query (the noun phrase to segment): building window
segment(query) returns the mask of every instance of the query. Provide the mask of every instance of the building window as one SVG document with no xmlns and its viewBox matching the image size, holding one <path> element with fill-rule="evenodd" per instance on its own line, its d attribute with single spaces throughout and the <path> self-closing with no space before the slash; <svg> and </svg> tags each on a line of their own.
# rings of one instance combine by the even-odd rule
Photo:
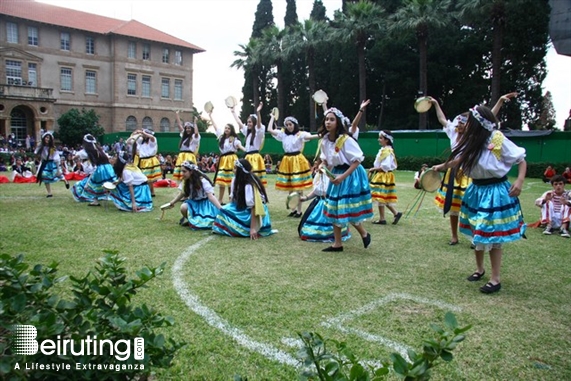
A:
<svg viewBox="0 0 571 381">
<path fill-rule="evenodd" d="M 170 94 L 170 79 L 168 78 L 162 78 L 161 85 L 161 97 L 164 98 L 169 98 Z"/>
<path fill-rule="evenodd" d="M 33 46 L 38 46 L 38 31 L 36 27 L 33 27 L 29 26 L 28 29 L 28 45 Z"/>
<path fill-rule="evenodd" d="M 174 85 L 174 99 L 177 100 L 182 100 L 183 88 L 183 81 L 181 80 L 175 80 Z"/>
<path fill-rule="evenodd" d="M 137 83 L 136 84 L 137 78 L 136 74 L 128 74 L 127 77 L 127 95 L 136 95 Z"/>
<path fill-rule="evenodd" d="M 96 94 L 97 92 L 96 76 L 96 72 L 94 71 L 89 71 L 89 70 L 85 72 L 85 92 L 91 94 Z"/>
<path fill-rule="evenodd" d="M 170 130 L 170 122 L 168 118 L 162 118 L 160 122 L 160 131 L 163 132 L 169 132 Z"/>
<path fill-rule="evenodd" d="M 10 60 L 6 60 L 6 82 L 10 85 L 22 85 L 22 63 L 19 61 Z"/>
<path fill-rule="evenodd" d="M 35 63 L 28 63 L 28 86 L 32 86 L 37 87 L 37 64 Z"/>
<path fill-rule="evenodd" d="M 95 54 L 95 42 L 93 37 L 86 37 L 86 54 Z"/>
<path fill-rule="evenodd" d="M 150 97 L 151 95 L 151 77 L 149 76 L 142 76 L 142 97 Z"/>
<path fill-rule="evenodd" d="M 169 50 L 168 48 L 164 48 L 163 50 L 162 61 L 164 63 L 169 63 Z"/>
<path fill-rule="evenodd" d="M 66 32 L 61 32 L 60 35 L 60 46 L 61 50 L 68 51 L 70 51 L 70 34 Z"/>
<path fill-rule="evenodd" d="M 137 128 L 137 119 L 133 116 L 129 116 L 126 120 L 126 131 L 135 131 Z"/>
<path fill-rule="evenodd" d="M 142 128 L 152 130 L 153 128 L 153 122 L 151 118 L 149 117 L 144 117 L 142 123 Z"/>
<path fill-rule="evenodd" d="M 182 51 L 178 50 L 175 50 L 175 59 L 174 64 L 177 65 L 182 65 Z"/>
<path fill-rule="evenodd" d="M 136 42 L 130 41 L 129 40 L 128 47 L 128 58 L 135 59 L 136 57 Z"/>
<path fill-rule="evenodd" d="M 61 91 L 72 91 L 72 69 L 70 68 L 61 68 L 60 71 L 60 85 Z"/>
<path fill-rule="evenodd" d="M 14 23 L 10 22 L 6 23 L 7 38 L 7 42 L 10 43 L 18 43 L 18 25 Z"/>
<path fill-rule="evenodd" d="M 145 60 L 150 60 L 150 44 L 146 43 L 144 43 L 143 46 L 142 59 Z"/>
</svg>

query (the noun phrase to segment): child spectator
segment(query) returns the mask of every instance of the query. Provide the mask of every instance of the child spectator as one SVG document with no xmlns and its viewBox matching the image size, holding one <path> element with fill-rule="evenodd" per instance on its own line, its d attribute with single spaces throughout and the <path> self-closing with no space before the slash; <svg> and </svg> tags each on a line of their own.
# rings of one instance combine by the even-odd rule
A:
<svg viewBox="0 0 571 381">
<path fill-rule="evenodd" d="M 551 165 L 549 165 L 544 172 L 542 180 L 546 183 L 550 183 L 552 177 L 556 175 L 556 173 L 555 169 L 553 169 Z"/>
<path fill-rule="evenodd" d="M 551 182 L 553 190 L 545 192 L 544 194 L 535 201 L 535 205 L 541 208 L 541 224 L 545 224 L 546 228 L 543 232 L 544 235 L 552 235 L 554 230 L 559 229 L 561 237 L 569 238 L 570 235 L 568 231 L 570 218 L 571 192 L 565 190 L 565 178 L 560 175 L 552 177 Z"/>
</svg>

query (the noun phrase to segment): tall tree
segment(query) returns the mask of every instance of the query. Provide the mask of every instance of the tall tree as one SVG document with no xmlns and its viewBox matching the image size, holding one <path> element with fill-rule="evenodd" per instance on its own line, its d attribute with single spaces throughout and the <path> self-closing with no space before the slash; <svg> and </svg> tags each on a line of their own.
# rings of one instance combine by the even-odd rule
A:
<svg viewBox="0 0 571 381">
<path fill-rule="evenodd" d="M 257 9 L 255 14 L 255 18 L 252 30 L 251 38 L 262 38 L 263 30 L 269 27 L 275 25 L 273 15 L 273 8 L 271 0 L 261 0 L 258 4 Z"/>
<path fill-rule="evenodd" d="M 427 83 L 428 72 L 427 68 L 428 40 L 430 29 L 445 26 L 450 20 L 452 15 L 450 7 L 450 1 L 446 0 L 404 0 L 403 5 L 393 16 L 394 21 L 390 28 L 398 32 L 411 32 L 415 33 L 417 39 L 419 56 L 419 90 L 423 95 L 427 95 Z M 426 129 L 427 114 L 422 112 L 419 116 L 419 129 L 423 130 Z"/>
<path fill-rule="evenodd" d="M 296 0 L 286 0 L 286 11 L 284 19 L 284 28 L 286 28 L 290 26 L 293 26 L 299 23 L 298 19 L 296 3 Z"/>
<path fill-rule="evenodd" d="M 351 42 L 355 44 L 357 48 L 359 83 L 359 101 L 367 99 L 366 80 L 366 47 L 368 42 L 372 41 L 386 29 L 388 23 L 388 19 L 385 15 L 383 8 L 367 0 L 362 0 L 357 3 L 353 3 L 347 4 L 347 12 L 343 13 L 338 11 L 335 14 L 334 27 L 336 31 L 333 36 L 336 40 Z M 363 127 L 366 123 L 366 109 L 361 118 L 360 126 Z"/>
<path fill-rule="evenodd" d="M 315 69 L 315 51 L 318 46 L 324 42 L 327 35 L 328 26 L 324 23 L 311 20 L 306 20 L 297 28 L 295 28 L 294 32 L 287 35 L 284 40 L 285 50 L 287 55 L 294 55 L 300 52 L 305 54 L 308 76 L 309 94 L 313 94 L 316 90 Z M 309 103 L 310 127 L 310 131 L 316 131 L 315 110 L 315 105 L 312 99 Z"/>
<path fill-rule="evenodd" d="M 326 9 L 321 0 L 314 0 L 313 6 L 310 15 L 310 19 L 314 20 L 315 21 L 323 21 L 323 22 L 327 21 L 326 10 Z"/>
<path fill-rule="evenodd" d="M 282 42 L 285 32 L 277 27 L 273 26 L 265 29 L 261 40 L 260 57 L 265 66 L 270 66 L 275 65 L 276 70 L 277 88 L 277 106 L 280 112 L 280 118 L 284 118 L 285 91 L 283 63 L 286 58 L 286 54 L 283 49 Z"/>
<path fill-rule="evenodd" d="M 252 38 L 247 45 L 240 44 L 239 46 L 241 50 L 234 51 L 234 56 L 239 57 L 231 65 L 231 67 L 244 70 L 245 75 L 250 75 L 246 79 L 244 88 L 243 89 L 243 105 L 247 104 L 250 99 L 255 106 L 260 102 L 260 69 L 259 69 L 262 63 L 262 56 L 260 50 L 259 40 Z M 245 107 L 242 108 L 241 116 L 244 120 L 248 112 Z M 246 88 L 248 83 L 252 84 L 251 88 Z M 252 98 L 247 98 L 247 94 L 252 94 Z"/>
</svg>

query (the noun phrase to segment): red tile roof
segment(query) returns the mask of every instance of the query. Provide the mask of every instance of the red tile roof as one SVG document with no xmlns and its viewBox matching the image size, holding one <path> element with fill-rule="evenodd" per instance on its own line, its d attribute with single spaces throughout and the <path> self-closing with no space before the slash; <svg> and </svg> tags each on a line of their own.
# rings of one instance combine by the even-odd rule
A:
<svg viewBox="0 0 571 381">
<path fill-rule="evenodd" d="M 104 34 L 115 34 L 184 47 L 200 52 L 206 51 L 195 45 L 170 35 L 148 26 L 135 20 L 126 21 L 97 15 L 89 13 L 51 5 L 30 0 L 0 0 L 0 14 L 6 15 L 52 25 L 86 31 L 93 33 Z"/>
</svg>

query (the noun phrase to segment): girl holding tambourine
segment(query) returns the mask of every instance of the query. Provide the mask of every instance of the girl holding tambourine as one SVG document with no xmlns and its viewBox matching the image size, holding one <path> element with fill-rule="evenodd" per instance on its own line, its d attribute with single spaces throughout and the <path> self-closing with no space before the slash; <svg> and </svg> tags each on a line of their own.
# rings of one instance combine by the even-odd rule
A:
<svg viewBox="0 0 571 381">
<path fill-rule="evenodd" d="M 224 129 L 219 129 L 212 117 L 212 109 L 208 113 L 219 142 L 220 155 L 216 164 L 216 170 L 214 184 L 219 186 L 219 195 L 218 199 L 221 205 L 222 204 L 225 191 L 225 188 L 230 186 L 234 177 L 234 166 L 237 159 L 238 159 L 237 152 L 239 150 L 245 151 L 245 149 L 242 145 L 232 124 L 226 124 Z"/>
<path fill-rule="evenodd" d="M 398 199 L 395 187 L 395 180 L 394 171 L 397 167 L 397 162 L 393 147 L 393 143 L 394 139 L 392 135 L 389 131 L 380 131 L 378 140 L 381 147 L 375 159 L 374 167 L 369 169 L 371 176 L 370 182 L 372 198 L 378 203 L 379 216 L 379 220 L 372 222 L 375 224 L 386 225 L 385 212 L 385 206 L 394 214 L 393 225 L 397 224 L 402 216 L 402 212 L 398 212 L 395 207 L 397 203 Z"/>
<path fill-rule="evenodd" d="M 259 178 L 266 187 L 267 185 L 267 178 L 264 160 L 260 153 L 264 142 L 265 134 L 265 127 L 261 122 L 261 117 L 260 113 L 263 106 L 263 102 L 260 102 L 256 110 L 256 114 L 251 114 L 248 118 L 246 124 L 242 123 L 235 111 L 234 107 L 230 108 L 233 115 L 237 123 L 240 127 L 240 131 L 245 137 L 245 148 L 246 152 L 245 159 L 249 161 L 252 166 L 253 174 Z"/>
<path fill-rule="evenodd" d="M 173 174 L 173 179 L 177 181 L 181 181 L 183 177 L 181 171 L 181 164 L 187 161 L 197 164 L 197 160 L 196 156 L 198 153 L 201 137 L 196 122 L 196 118 L 194 118 L 194 123 L 189 122 L 185 122 L 183 127 L 179 117 L 179 111 L 176 111 L 176 119 L 179 127 L 181 139 L 179 146 L 180 151 L 177 157 Z"/>
<path fill-rule="evenodd" d="M 299 125 L 297 119 L 292 116 L 286 117 L 284 121 L 285 127 L 279 130 L 273 130 L 274 117 L 272 113 L 268 126 L 268 130 L 276 140 L 281 141 L 285 153 L 278 168 L 276 169 L 277 177 L 275 186 L 277 190 L 291 193 L 295 191 L 302 195 L 303 191 L 312 188 L 312 182 L 311 169 L 308 161 L 302 153 L 305 141 L 319 139 L 320 135 L 313 135 L 308 132 L 300 131 Z M 289 217 L 294 217 L 298 218 L 302 216 L 301 209 L 301 203 L 299 203 L 296 208 L 290 212 Z"/>
</svg>

